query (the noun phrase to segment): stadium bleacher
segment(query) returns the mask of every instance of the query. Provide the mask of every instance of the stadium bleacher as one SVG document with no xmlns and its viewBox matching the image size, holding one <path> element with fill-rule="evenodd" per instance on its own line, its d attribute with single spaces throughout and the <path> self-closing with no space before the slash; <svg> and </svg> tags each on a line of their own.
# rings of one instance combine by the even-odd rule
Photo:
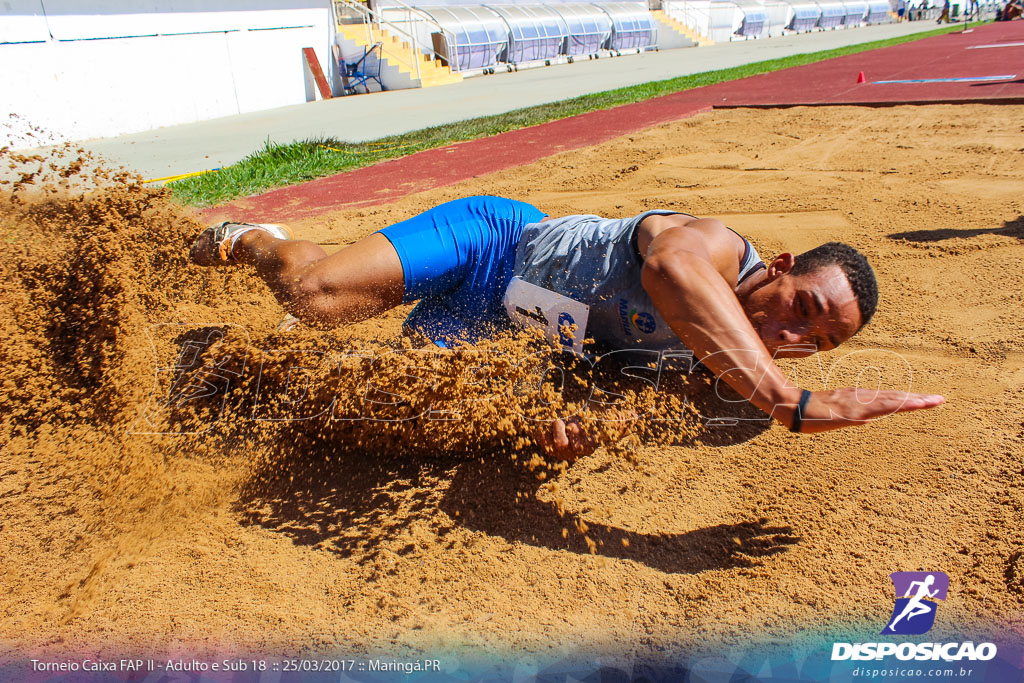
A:
<svg viewBox="0 0 1024 683">
<path fill-rule="evenodd" d="M 822 10 L 820 6 L 812 0 L 804 2 L 794 1 L 791 5 L 793 13 L 791 20 L 786 27 L 793 31 L 798 32 L 810 31 L 817 27 L 822 15 Z"/>
<path fill-rule="evenodd" d="M 644 4 L 621 2 L 619 3 L 603 3 L 597 6 L 607 13 L 612 23 L 612 31 L 608 46 L 612 50 L 618 51 L 634 49 L 643 49 L 656 46 L 658 38 L 657 22 Z"/>
<path fill-rule="evenodd" d="M 499 15 L 485 5 L 476 6 L 421 6 L 420 9 L 434 19 L 445 31 L 445 57 L 454 68 L 459 71 L 492 67 L 497 61 L 499 53 L 508 46 L 510 40 L 508 26 Z"/>
<path fill-rule="evenodd" d="M 893 20 L 889 0 L 664 0 L 663 6 L 667 15 L 685 24 L 699 34 L 717 42 L 740 39 L 761 38 L 795 32 L 853 27 L 868 23 L 887 23 Z"/>
<path fill-rule="evenodd" d="M 819 21 L 818 27 L 824 29 L 835 28 L 842 25 L 846 14 L 846 9 L 844 3 L 837 0 L 820 0 L 818 3 L 822 11 L 822 15 Z"/>
<path fill-rule="evenodd" d="M 658 47 L 658 23 L 645 2 L 555 2 L 531 4 L 517 4 L 497 2 L 434 4 L 417 5 L 411 8 L 399 0 L 380 0 L 377 12 L 388 21 L 404 23 L 404 32 L 421 36 L 423 44 L 432 46 L 432 52 L 443 58 L 456 71 L 487 71 L 499 63 L 514 65 L 536 61 L 549 61 L 557 57 L 597 56 L 602 51 L 644 50 Z M 424 25 L 421 15 L 427 15 L 434 27 Z M 413 16 L 405 9 L 415 9 L 418 14 Z"/>
<path fill-rule="evenodd" d="M 868 5 L 866 1 L 862 0 L 844 0 L 845 12 L 843 23 L 844 26 L 849 27 L 858 26 L 864 23 L 865 17 L 868 11 Z"/>
<path fill-rule="evenodd" d="M 548 60 L 556 57 L 562 53 L 563 43 L 568 35 L 568 30 L 564 20 L 550 7 L 543 5 L 498 5 L 489 7 L 506 23 L 508 30 L 508 40 L 506 49 L 498 55 L 499 61 L 514 65 L 531 61 Z"/>
<path fill-rule="evenodd" d="M 883 23 L 890 20 L 890 13 L 892 10 L 888 0 L 869 0 L 868 5 L 868 12 L 864 22 L 871 24 Z"/>
<path fill-rule="evenodd" d="M 564 54 L 575 56 L 596 54 L 611 36 L 612 23 L 610 17 L 597 6 L 580 3 L 554 7 L 556 12 L 567 22 L 568 35 Z"/>
<path fill-rule="evenodd" d="M 656 49 L 661 46 L 672 47 L 775 36 L 787 33 L 839 28 L 892 21 L 889 0 L 662 0 L 662 11 L 653 12 L 646 1 L 589 2 L 582 0 L 555 0 L 524 4 L 509 0 L 427 0 L 427 4 L 408 5 L 409 0 L 374 0 L 371 10 L 361 10 L 368 21 L 376 23 L 378 34 L 368 33 L 368 40 L 382 41 L 385 61 L 402 48 L 388 42 L 385 26 L 393 28 L 395 44 L 412 44 L 410 56 L 395 58 L 422 86 L 430 84 L 423 77 L 423 62 L 439 58 L 439 63 L 457 77 L 493 73 L 498 64 L 512 70 L 529 63 L 549 64 L 556 60 L 571 61 L 585 55 L 590 58 Z M 352 8 L 357 0 L 336 0 L 337 5 Z M 338 31 L 351 39 L 353 31 Z M 438 76 L 433 83 L 443 83 Z"/>
</svg>

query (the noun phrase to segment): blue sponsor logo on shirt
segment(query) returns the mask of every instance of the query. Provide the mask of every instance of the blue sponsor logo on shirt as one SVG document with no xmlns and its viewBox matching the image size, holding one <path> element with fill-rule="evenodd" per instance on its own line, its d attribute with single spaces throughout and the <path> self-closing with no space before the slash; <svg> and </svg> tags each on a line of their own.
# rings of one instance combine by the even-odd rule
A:
<svg viewBox="0 0 1024 683">
<path fill-rule="evenodd" d="M 645 312 L 632 311 L 631 320 L 634 326 L 641 332 L 645 334 L 650 334 L 654 332 L 656 328 L 656 323 L 654 317 Z"/>
<path fill-rule="evenodd" d="M 652 334 L 656 329 L 656 319 L 650 314 L 629 308 L 629 302 L 625 299 L 619 299 L 617 310 L 624 333 L 628 336 L 632 336 L 634 329 L 644 334 Z"/>
<path fill-rule="evenodd" d="M 630 329 L 630 322 L 628 312 L 628 301 L 625 299 L 620 299 L 617 306 L 618 313 L 624 334 L 628 336 L 631 334 Z"/>
</svg>

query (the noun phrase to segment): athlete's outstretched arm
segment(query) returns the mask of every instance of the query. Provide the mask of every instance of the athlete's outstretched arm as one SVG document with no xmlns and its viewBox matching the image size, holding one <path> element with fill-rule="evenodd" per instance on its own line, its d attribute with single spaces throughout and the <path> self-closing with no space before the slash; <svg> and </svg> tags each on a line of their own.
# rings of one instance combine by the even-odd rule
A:
<svg viewBox="0 0 1024 683">
<path fill-rule="evenodd" d="M 747 317 L 733 289 L 721 271 L 731 248 L 720 239 L 721 224 L 714 220 L 702 219 L 683 226 L 669 228 L 656 235 L 650 244 L 642 272 L 643 285 L 659 312 L 675 333 L 705 366 L 758 408 L 787 426 L 793 425 L 802 390 L 788 380 L 771 356 Z M 848 388 L 815 392 L 805 404 L 801 432 L 818 432 L 859 424 L 893 413 L 934 407 L 945 401 L 941 396 Z"/>
</svg>

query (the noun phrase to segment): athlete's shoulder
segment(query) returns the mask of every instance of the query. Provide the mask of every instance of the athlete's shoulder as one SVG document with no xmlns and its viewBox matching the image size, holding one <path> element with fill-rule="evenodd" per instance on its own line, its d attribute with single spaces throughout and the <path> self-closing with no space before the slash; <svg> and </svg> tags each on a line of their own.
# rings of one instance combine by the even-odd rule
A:
<svg viewBox="0 0 1024 683">
<path fill-rule="evenodd" d="M 680 220 L 664 222 L 658 221 L 643 226 L 637 244 L 646 260 L 655 255 L 674 259 L 673 254 L 686 254 L 699 257 L 711 263 L 727 279 L 735 281 L 745 245 L 743 239 L 718 219 L 690 217 L 687 221 L 685 216 Z M 674 216 L 657 216 L 671 220 Z"/>
<path fill-rule="evenodd" d="M 715 218 L 701 218 L 684 214 L 669 214 L 665 215 L 650 215 L 643 219 L 639 226 L 639 243 L 653 245 L 656 241 L 662 245 L 677 248 L 685 248 L 690 245 L 706 250 L 728 249 L 736 236 L 723 222 Z"/>
</svg>

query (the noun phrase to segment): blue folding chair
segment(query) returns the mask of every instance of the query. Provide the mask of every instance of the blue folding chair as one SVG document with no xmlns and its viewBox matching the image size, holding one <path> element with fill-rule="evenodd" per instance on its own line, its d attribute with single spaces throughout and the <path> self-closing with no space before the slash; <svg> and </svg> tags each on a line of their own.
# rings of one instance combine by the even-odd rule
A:
<svg viewBox="0 0 1024 683">
<path fill-rule="evenodd" d="M 344 95 L 353 94 L 358 92 L 357 88 L 362 87 L 366 93 L 370 93 L 369 82 L 376 81 L 382 91 L 386 90 L 380 77 L 382 43 L 378 42 L 369 47 L 364 47 L 363 54 L 359 59 L 350 63 L 340 59 L 339 67 L 342 77 Z"/>
</svg>

